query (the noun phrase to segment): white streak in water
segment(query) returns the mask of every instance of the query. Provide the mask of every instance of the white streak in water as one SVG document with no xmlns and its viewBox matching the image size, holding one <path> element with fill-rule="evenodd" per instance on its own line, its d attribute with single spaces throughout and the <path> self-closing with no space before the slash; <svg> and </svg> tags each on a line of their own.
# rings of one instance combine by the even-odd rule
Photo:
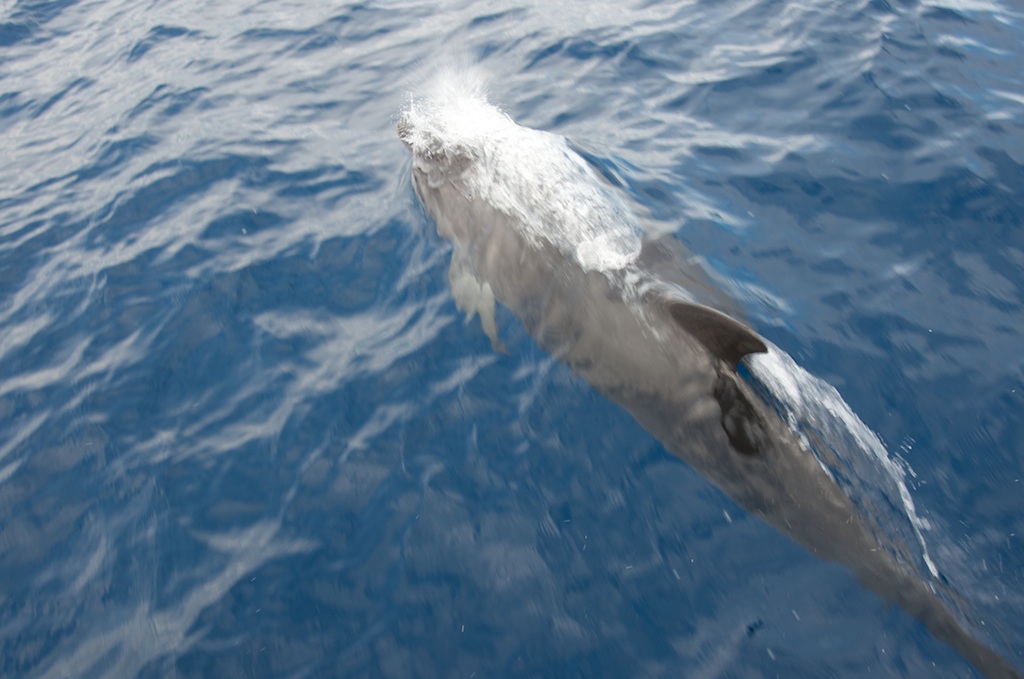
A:
<svg viewBox="0 0 1024 679">
<path fill-rule="evenodd" d="M 811 375 L 802 368 L 786 353 L 768 342 L 768 353 L 747 356 L 745 362 L 755 376 L 789 412 L 787 414 L 792 425 L 806 424 L 823 434 L 830 443 L 838 443 L 847 437 L 852 437 L 858 450 L 869 454 L 897 489 L 903 509 L 921 548 L 923 560 L 932 576 L 938 578 L 938 570 L 929 555 L 922 531 L 929 528 L 927 521 L 919 517 L 905 481 L 905 469 L 889 456 L 887 449 L 875 433 L 860 420 L 833 386 Z M 854 460 L 844 459 L 845 463 L 853 465 Z"/>
<path fill-rule="evenodd" d="M 441 72 L 423 97 L 412 97 L 402 113 L 403 139 L 415 150 L 414 162 L 421 163 L 430 183 L 451 180 L 471 199 L 476 198 L 515 218 L 514 222 L 523 226 L 525 236 L 535 242 L 544 242 L 573 258 L 586 270 L 613 271 L 624 269 L 636 259 L 641 249 L 641 228 L 619 198 L 608 189 L 582 157 L 572 150 L 563 137 L 517 125 L 509 116 L 488 102 L 483 81 L 463 72 Z M 444 159 L 444 165 L 461 172 L 457 177 L 442 175 L 437 161 Z"/>
</svg>

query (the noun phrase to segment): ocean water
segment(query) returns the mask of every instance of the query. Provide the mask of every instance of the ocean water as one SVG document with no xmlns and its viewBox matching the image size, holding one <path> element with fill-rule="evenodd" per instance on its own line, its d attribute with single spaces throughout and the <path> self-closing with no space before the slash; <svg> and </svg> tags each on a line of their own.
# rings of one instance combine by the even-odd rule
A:
<svg viewBox="0 0 1024 679">
<path fill-rule="evenodd" d="M 915 621 L 860 587 L 842 567 L 819 561 L 750 515 L 667 452 L 627 415 L 538 349 L 510 314 L 499 308 L 498 329 L 508 354 L 494 352 L 477 322 L 466 324 L 447 287 L 449 245 L 437 235 L 410 187 L 410 156 L 394 132 L 397 113 L 447 63 L 471 63 L 489 74 L 491 99 L 520 123 L 569 137 L 648 231 L 671 234 L 705 259 L 754 328 L 839 395 L 899 469 L 924 530 L 903 545 L 918 562 L 926 553 L 978 635 L 1024 669 L 1024 9 L 1008 0 L 872 1 L 293 3 L 16 0 L 0 3 L 0 667 L 3 677 L 971 677 L 975 670 Z M 854 487 L 873 488 L 885 475 L 861 465 Z"/>
</svg>

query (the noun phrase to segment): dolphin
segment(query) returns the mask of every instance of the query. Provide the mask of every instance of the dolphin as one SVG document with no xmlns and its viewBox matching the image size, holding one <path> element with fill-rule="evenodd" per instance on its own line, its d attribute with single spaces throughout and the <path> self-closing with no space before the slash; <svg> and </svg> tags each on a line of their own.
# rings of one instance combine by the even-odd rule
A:
<svg viewBox="0 0 1024 679">
<path fill-rule="evenodd" d="M 752 514 L 769 523 L 817 557 L 845 565 L 863 586 L 909 613 L 991 679 L 1023 679 L 1007 660 L 975 638 L 911 566 L 901 560 L 868 529 L 847 497 L 806 444 L 737 371 L 745 356 L 767 351 L 766 341 L 737 317 L 731 301 L 712 284 L 697 259 L 672 238 L 648 239 L 622 202 L 562 136 L 523 127 L 490 103 L 482 89 L 450 80 L 425 98 L 411 99 L 398 116 L 397 134 L 412 153 L 412 184 L 422 206 L 453 249 L 448 276 L 458 307 L 470 317 L 478 314 L 494 348 L 503 351 L 494 319 L 496 301 L 508 308 L 542 349 L 563 362 L 597 391 L 626 410 L 662 444 Z"/>
</svg>

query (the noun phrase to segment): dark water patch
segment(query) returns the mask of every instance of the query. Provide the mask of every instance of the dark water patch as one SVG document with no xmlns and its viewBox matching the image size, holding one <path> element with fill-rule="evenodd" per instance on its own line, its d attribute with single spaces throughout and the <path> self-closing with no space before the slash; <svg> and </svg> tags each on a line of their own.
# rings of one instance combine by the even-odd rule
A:
<svg viewBox="0 0 1024 679">
<path fill-rule="evenodd" d="M 631 46 L 623 53 L 620 66 L 626 73 L 646 69 L 655 72 L 670 72 L 680 70 L 680 52 L 686 53 L 685 47 L 680 49 L 681 45 L 685 45 L 686 36 L 673 33 L 668 35 L 660 35 L 653 38 Z"/>
<path fill-rule="evenodd" d="M 143 415 L 180 412 L 180 405 L 188 403 L 191 387 L 197 384 L 221 385 L 230 383 L 225 378 L 236 362 L 231 356 L 243 357 L 249 354 L 248 338 L 251 334 L 250 314 L 245 313 L 256 293 L 256 285 L 251 272 L 243 271 L 215 278 L 191 291 L 172 317 L 161 325 L 161 333 L 150 349 L 152 372 L 150 377 L 139 382 L 143 393 L 133 401 L 133 407 Z"/>
<path fill-rule="evenodd" d="M 685 112 L 690 113 L 700 98 L 701 93 L 698 88 L 690 88 L 681 94 L 670 99 L 664 102 L 661 107 L 664 110 L 670 112 Z"/>
<path fill-rule="evenodd" d="M 743 150 L 735 147 L 694 145 L 693 151 L 698 154 L 708 158 L 723 158 L 737 162 L 743 162 L 748 158 Z"/>
<path fill-rule="evenodd" d="M 872 71 L 879 74 L 887 74 L 893 72 L 899 73 L 906 64 L 918 63 L 926 59 L 931 53 L 933 49 L 920 29 L 916 27 L 911 30 L 883 33 L 880 38 L 880 48 L 878 57 L 872 65 Z"/>
<path fill-rule="evenodd" d="M 663 180 L 654 178 L 654 179 L 633 181 L 630 185 L 630 193 L 644 203 L 651 206 L 651 216 L 655 219 L 668 223 L 674 223 L 683 224 L 683 203 L 679 198 L 675 187 Z"/>
<path fill-rule="evenodd" d="M 401 257 L 408 246 L 403 230 L 398 224 L 389 224 L 370 237 L 332 238 L 320 244 L 315 258 L 292 256 L 273 262 L 265 262 L 253 266 L 252 273 L 257 279 L 265 282 L 266 289 L 261 291 L 257 298 L 270 307 L 276 302 L 290 305 L 315 303 L 324 304 L 336 312 L 352 312 L 382 302 L 395 287 L 400 274 L 387 264 L 396 257 Z"/>
<path fill-rule="evenodd" d="M 907 128 L 891 114 L 870 114 L 852 120 L 848 132 L 851 139 L 879 144 L 894 151 L 901 152 L 908 151 L 921 145 L 921 141 L 916 135 L 908 134 Z"/>
<path fill-rule="evenodd" d="M 200 236 L 202 240 L 213 240 L 227 238 L 235 238 L 251 234 L 256 234 L 268 229 L 281 228 L 286 225 L 287 220 L 280 216 L 266 211 L 246 210 L 217 217 L 208 224 Z"/>
<path fill-rule="evenodd" d="M 989 245 L 1019 242 L 1016 226 L 1024 222 L 1024 206 L 1011 191 L 998 188 L 966 169 L 951 168 L 942 176 L 930 181 L 899 183 L 882 179 L 811 176 L 779 172 L 761 177 L 735 177 L 729 182 L 738 192 L 753 203 L 782 206 L 810 226 L 817 214 L 827 213 L 853 220 L 867 221 L 883 209 L 887 219 L 909 225 L 917 225 L 927 220 L 952 246 L 966 250 L 987 249 Z M 928 250 L 924 241 L 917 241 L 915 235 L 922 232 L 912 229 L 898 229 L 880 234 L 874 241 L 887 244 L 894 240 L 905 243 L 907 252 Z M 963 228 L 979 221 L 988 225 L 986 229 Z M 1015 181 L 1012 163 L 1006 166 L 1010 183 Z"/>
<path fill-rule="evenodd" d="M 806 51 L 800 51 L 788 55 L 779 62 L 745 75 L 720 81 L 707 85 L 710 91 L 717 94 L 726 94 L 738 91 L 748 92 L 763 88 L 775 88 L 783 86 L 794 77 L 819 65 L 819 60 L 814 53 Z"/>
<path fill-rule="evenodd" d="M 894 8 L 893 4 L 886 0 L 870 0 L 868 6 L 873 10 L 879 13 L 889 15 L 898 14 L 898 10 Z M 917 5 L 913 0 L 898 0 L 895 4 L 907 7 Z"/>
<path fill-rule="evenodd" d="M 33 32 L 29 25 L 12 22 L 4 22 L 0 24 L 0 47 L 10 47 L 28 38 Z"/>
<path fill-rule="evenodd" d="M 975 150 L 978 155 L 989 162 L 996 175 L 994 182 L 996 188 L 1015 199 L 1018 204 L 1024 204 L 1024 164 L 1015 160 L 1006 150 L 988 147 L 981 147 Z M 1023 212 L 1018 216 L 1024 216 Z"/>
<path fill-rule="evenodd" d="M 563 54 L 570 59 L 576 61 L 582 61 L 612 59 L 630 48 L 629 43 L 624 41 L 604 41 L 597 37 L 593 39 L 581 37 L 575 39 L 567 40 L 561 40 L 533 53 L 529 62 L 526 66 L 526 70 L 533 69 L 542 62 L 553 56 Z"/>
<path fill-rule="evenodd" d="M 841 276 L 851 274 L 854 270 L 848 263 L 841 259 L 837 258 L 830 258 L 814 263 L 809 267 L 813 270 L 824 274 Z"/>
<path fill-rule="evenodd" d="M 1024 484 L 1024 460 L 1014 452 L 1019 450 L 1019 442 L 1024 439 L 1024 422 L 1012 414 L 1020 412 L 1024 402 L 1024 362 L 1018 361 L 1016 365 L 1006 365 L 1006 374 L 980 411 L 982 415 L 974 430 L 959 440 L 961 454 L 968 455 L 968 451 L 979 449 L 987 451 L 988 459 L 987 463 L 996 468 L 997 472 L 1003 479 L 1016 485 Z M 1009 496 L 997 492 L 986 501 L 1001 505 L 1003 514 L 1007 516 L 1015 510 Z M 1008 549 L 1016 562 L 1024 561 L 1017 549 Z M 984 445 L 978 446 L 972 445 L 971 438 L 979 437 L 984 440 Z"/>
<path fill-rule="evenodd" d="M 310 34 L 309 30 L 292 29 L 270 28 L 261 27 L 257 28 L 248 29 L 237 36 L 237 39 L 244 42 L 259 41 L 281 42 L 292 43 L 298 38 L 306 37 Z"/>
<path fill-rule="evenodd" d="M 126 119 L 131 121 L 157 107 L 159 118 L 167 119 L 180 115 L 201 100 L 203 96 L 209 94 L 210 90 L 204 87 L 198 87 L 185 90 L 176 89 L 166 84 L 160 84 L 149 95 L 131 109 L 127 114 Z"/>
<path fill-rule="evenodd" d="M 135 157 L 156 146 L 158 140 L 152 135 L 145 134 L 128 138 L 109 141 L 105 142 L 99 149 L 98 157 L 75 173 L 74 183 L 87 182 L 108 174 L 135 159 Z"/>
<path fill-rule="evenodd" d="M 270 161 L 263 157 L 224 156 L 205 160 L 195 160 L 157 163 L 149 167 L 137 180 L 153 175 L 159 177 L 136 188 L 126 195 L 120 195 L 103 208 L 90 233 L 90 245 L 95 246 L 135 240 L 141 236 L 143 228 L 159 217 L 165 215 L 171 205 L 185 202 L 194 196 L 207 192 L 215 183 L 243 177 L 262 177 Z"/>
<path fill-rule="evenodd" d="M 340 39 L 338 36 L 319 32 L 307 40 L 303 41 L 298 48 L 298 52 L 309 52 L 332 48 L 340 43 Z"/>
<path fill-rule="evenodd" d="M 32 118 L 38 118 L 69 95 L 73 96 L 88 89 L 96 82 L 90 78 L 80 77 L 73 80 L 62 89 L 38 106 L 32 113 Z"/>
<path fill-rule="evenodd" d="M 358 2 L 346 7 L 344 12 L 330 17 L 318 24 L 304 28 L 281 28 L 261 27 L 248 29 L 235 36 L 235 40 L 243 43 L 254 42 L 272 43 L 280 46 L 276 54 L 280 56 L 292 52 L 300 54 L 325 50 L 336 47 L 343 42 L 367 42 L 378 36 L 388 34 L 389 28 L 377 26 L 379 10 Z"/>
<path fill-rule="evenodd" d="M 620 169 L 613 160 L 602 156 L 570 141 L 569 144 L 573 151 L 579 155 L 610 184 L 615 187 L 624 188 L 624 183 Z"/>
<path fill-rule="evenodd" d="M 340 39 L 334 31 L 337 26 L 348 22 L 347 17 L 336 17 L 325 25 L 302 29 L 253 28 L 246 31 L 239 35 L 238 39 L 245 42 L 258 41 L 282 45 L 276 54 L 280 55 L 292 50 L 299 52 L 310 52 L 330 48 L 337 45 Z"/>
<path fill-rule="evenodd" d="M 214 276 L 208 282 L 192 286 L 181 302 L 167 305 L 169 290 L 153 280 L 150 268 L 128 264 L 107 273 L 107 305 L 141 311 L 140 319 L 162 317 L 157 325 L 139 328 L 149 336 L 146 367 L 126 368 L 114 402 L 101 393 L 87 397 L 85 407 L 108 413 L 115 403 L 127 400 L 132 406 L 119 408 L 117 417 L 107 425 L 127 446 L 149 436 L 145 432 L 186 427 L 189 433 L 180 432 L 175 441 L 176 456 L 205 455 L 210 446 L 201 442 L 215 439 L 226 422 L 258 420 L 281 405 L 279 394 L 294 377 L 293 370 L 285 370 L 256 388 L 236 389 L 248 383 L 248 375 L 259 365 L 287 365 L 291 358 L 312 352 L 322 340 L 315 335 L 294 335 L 287 341 L 275 341 L 257 328 L 256 319 L 277 309 L 311 309 L 311 323 L 332 322 L 332 313 L 352 313 L 355 308 L 371 308 L 395 284 L 380 272 L 390 270 L 380 264 L 402 250 L 383 233 L 352 248 L 329 241 L 321 245 L 317 260 L 297 256 L 280 258 L 236 272 Z M 355 389 L 353 403 L 365 403 L 367 408 L 401 395 L 403 380 L 392 381 L 382 374 Z M 253 455 L 266 455 L 266 443 L 254 443 Z M 369 416 L 367 411 L 349 408 L 356 421 Z M 342 290 L 343 307 L 331 303 Z M 166 271 L 169 275 L 179 264 L 171 262 Z M 206 424 L 185 424 L 198 418 Z M 147 294 L 140 295 L 144 288 L 156 286 Z M 360 296 L 359 288 L 366 288 L 365 299 Z M 328 277 L 334 266 L 343 267 Z M 301 361 L 294 370 L 304 370 Z M 133 305 L 125 297 L 139 300 Z"/>
<path fill-rule="evenodd" d="M 531 56 L 531 60 L 527 65 L 527 69 L 536 67 L 543 61 L 559 53 L 564 49 L 565 41 L 559 41 L 535 51 Z"/>
<path fill-rule="evenodd" d="M 306 172 L 293 175 L 286 175 L 270 172 L 266 181 L 281 185 L 278 195 L 289 198 L 297 198 L 318 197 L 329 206 L 336 206 L 352 196 L 380 190 L 384 184 L 384 180 L 370 173 L 358 170 L 353 170 L 341 166 L 332 168 L 319 168 Z"/>
<path fill-rule="evenodd" d="M 186 28 L 178 26 L 166 26 L 162 25 L 151 28 L 146 37 L 136 43 L 127 56 L 127 62 L 132 63 L 136 62 L 148 53 L 153 48 L 161 44 L 183 36 L 196 37 L 198 34 Z"/>
<path fill-rule="evenodd" d="M 941 56 L 961 62 L 965 60 L 967 57 L 965 53 L 957 49 L 946 46 L 941 46 L 936 49 L 936 53 Z"/>
<path fill-rule="evenodd" d="M 186 277 L 175 265 L 180 265 L 180 261 L 173 261 L 160 264 L 158 260 L 160 253 L 153 251 L 146 251 L 127 261 L 113 265 L 102 272 L 104 282 L 99 303 L 101 308 L 98 315 L 101 320 L 113 322 L 124 329 L 123 338 L 130 335 L 129 329 L 146 329 L 145 321 L 157 321 L 163 315 L 155 312 L 160 308 L 171 312 L 177 304 L 171 303 L 177 288 Z M 159 327 L 162 319 L 152 327 Z"/>
<path fill-rule="evenodd" d="M 896 108 L 902 107 L 904 110 L 913 111 L 927 110 L 925 111 L 937 110 L 942 111 L 949 121 L 965 120 L 968 114 L 961 102 L 936 90 L 930 92 L 912 93 L 907 96 L 891 100 L 891 105 Z M 937 136 L 941 133 L 938 125 L 932 125 L 931 127 L 918 133 L 932 137 Z M 959 112 L 962 115 L 951 115 Z"/>
<path fill-rule="evenodd" d="M 25 110 L 31 106 L 30 101 L 26 100 L 21 92 L 5 92 L 0 94 L 0 117 L 11 117 Z"/>
<path fill-rule="evenodd" d="M 757 196 L 757 202 L 767 202 L 769 196 L 785 196 L 788 201 L 790 194 L 774 177 L 771 181 L 766 179 L 757 177 L 746 177 L 733 180 L 733 183 L 742 194 L 749 199 L 754 200 Z"/>
<path fill-rule="evenodd" d="M 961 347 L 974 347 L 979 348 L 984 345 L 977 340 L 945 332 L 940 328 L 926 328 L 901 317 L 876 313 L 869 316 L 859 312 L 850 318 L 849 325 L 863 335 L 875 338 L 875 344 L 883 348 L 897 362 L 905 366 L 920 365 L 925 354 L 943 354 L 946 350 Z M 893 337 L 913 337 L 917 340 L 913 345 Z"/>
<path fill-rule="evenodd" d="M 602 59 L 610 59 L 616 57 L 623 52 L 629 49 L 630 45 L 624 41 L 614 42 L 597 42 L 590 40 L 577 40 L 568 42 L 563 51 L 566 55 L 575 60 L 585 61 L 597 58 Z"/>
<path fill-rule="evenodd" d="M 525 12 L 520 9 L 508 9 L 508 10 L 477 16 L 470 21 L 468 25 L 470 29 L 483 26 L 515 17 L 519 17 L 523 16 Z"/>
<path fill-rule="evenodd" d="M 78 0 L 17 0 L 14 6 L 14 10 L 10 16 L 10 19 L 32 26 L 42 27 L 58 17 L 62 13 L 78 4 Z"/>
<path fill-rule="evenodd" d="M 0 272 L 0 276 L 9 276 L 11 280 L 19 277 L 16 271 L 22 274 L 33 266 L 38 254 L 46 249 L 62 242 L 81 229 L 80 216 L 63 211 L 51 213 L 51 206 L 47 205 L 27 215 L 24 222 L 12 224 L 9 230 L 3 231 L 0 237 L 0 251 L 12 253 L 10 264 Z M 21 204 L 30 200 L 31 196 L 23 196 L 20 200 L 16 199 L 5 205 L 0 200 L 0 209 L 17 207 Z M 28 279 L 21 277 L 21 283 L 25 283 Z M 18 289 L 12 286 L 10 290 Z"/>
<path fill-rule="evenodd" d="M 921 15 L 922 19 L 940 22 L 949 22 L 959 24 L 972 24 L 977 23 L 969 17 L 949 7 L 928 7 Z"/>
</svg>

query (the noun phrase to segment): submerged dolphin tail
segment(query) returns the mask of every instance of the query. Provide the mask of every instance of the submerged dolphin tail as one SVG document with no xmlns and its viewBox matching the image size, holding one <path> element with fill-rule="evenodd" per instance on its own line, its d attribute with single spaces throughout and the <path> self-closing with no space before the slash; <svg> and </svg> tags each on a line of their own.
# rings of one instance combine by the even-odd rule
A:
<svg viewBox="0 0 1024 679">
<path fill-rule="evenodd" d="M 867 588 L 877 593 L 885 600 L 895 604 L 923 624 L 933 636 L 950 646 L 976 667 L 979 672 L 990 679 L 1024 679 L 1023 675 L 998 653 L 971 635 L 960 621 L 924 581 L 902 572 L 893 572 L 888 574 L 870 573 L 855 573 L 858 580 Z"/>
</svg>

